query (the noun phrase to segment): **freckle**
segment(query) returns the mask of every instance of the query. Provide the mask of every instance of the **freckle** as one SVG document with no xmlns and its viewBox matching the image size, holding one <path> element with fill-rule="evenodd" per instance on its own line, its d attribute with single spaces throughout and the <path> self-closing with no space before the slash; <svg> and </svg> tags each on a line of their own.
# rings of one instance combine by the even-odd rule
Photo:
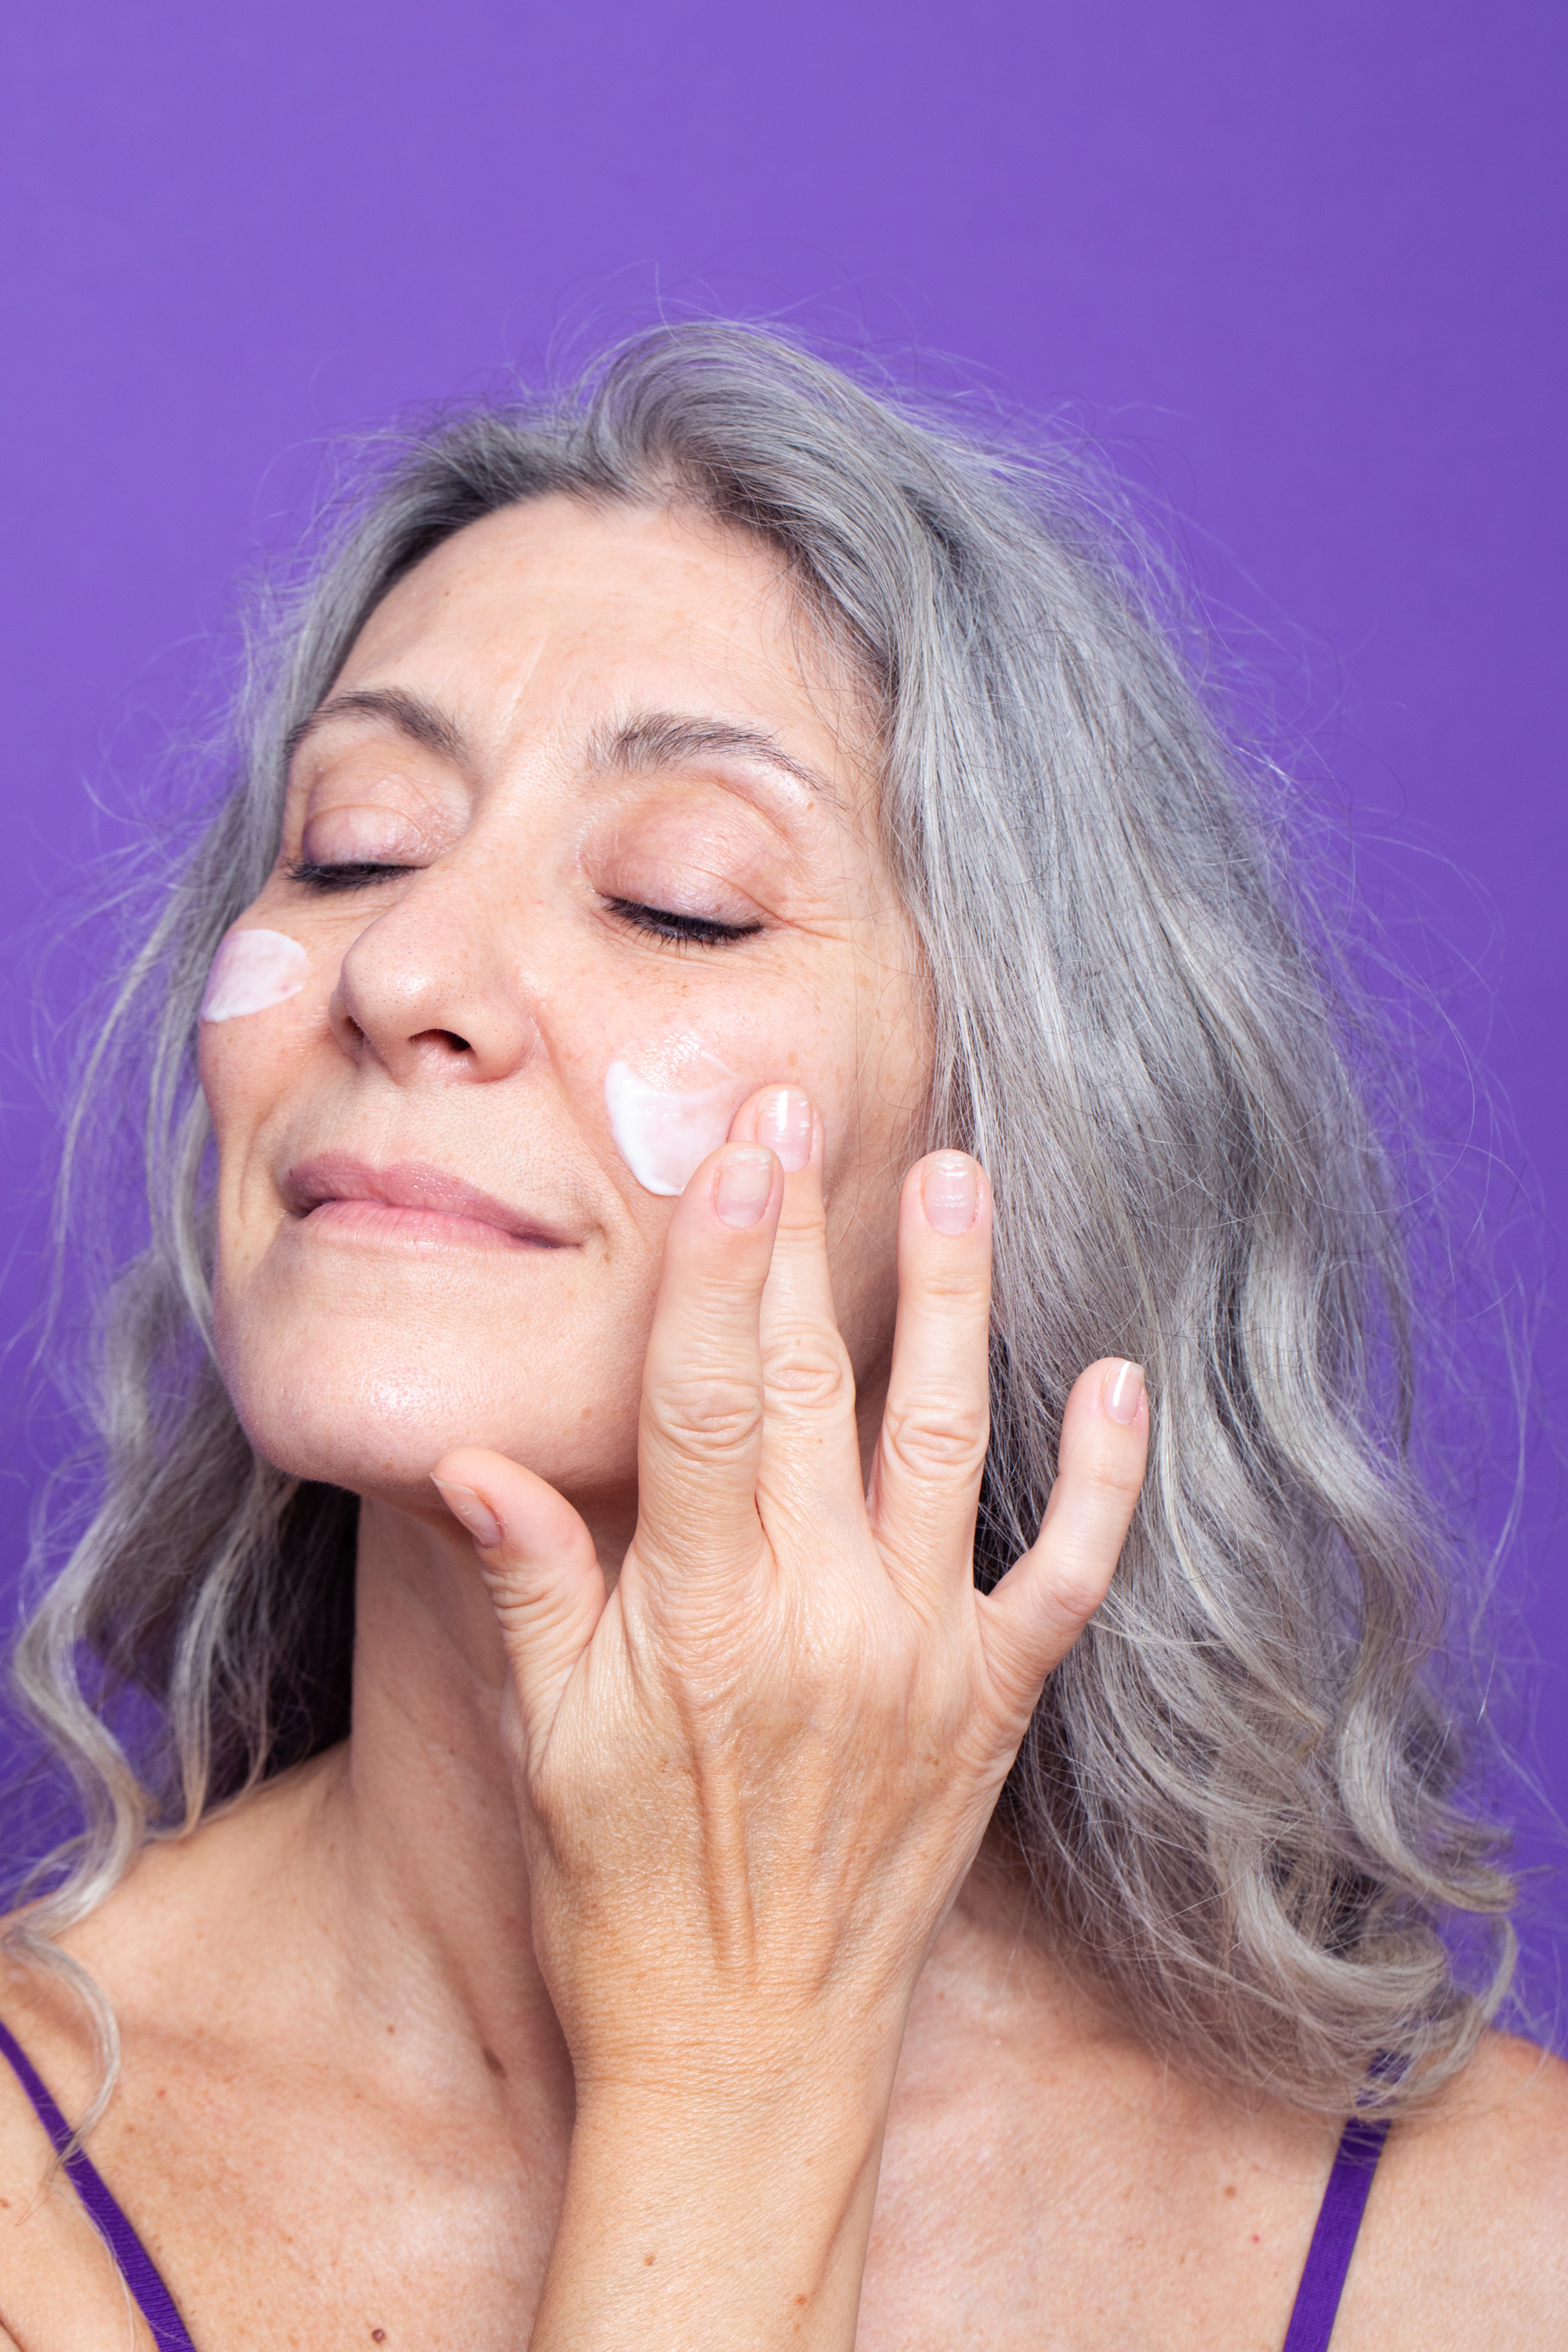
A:
<svg viewBox="0 0 1568 2352">
<path fill-rule="evenodd" d="M 792 1051 L 787 1057 L 787 1066 L 793 1068 L 798 1066 L 798 1053 Z"/>
<path fill-rule="evenodd" d="M 394 2033 L 395 2030 L 395 2023 L 390 2023 L 386 2026 L 385 2030 L 388 2034 Z"/>
<path fill-rule="evenodd" d="M 650 2266 L 655 2263 L 657 2257 L 655 2252 L 650 2252 L 644 2255 L 644 2266 Z"/>
<path fill-rule="evenodd" d="M 593 1410 L 592 1405 L 583 1407 L 580 1417 L 584 1422 L 592 1418 Z"/>
<path fill-rule="evenodd" d="M 804 2306 L 807 2301 L 806 2294 L 799 2293 L 795 2296 L 795 2303 L 796 2306 Z"/>
<path fill-rule="evenodd" d="M 1236 2185 L 1232 2184 L 1226 2187 L 1224 2193 L 1227 2199 L 1234 2198 L 1237 2193 Z"/>
</svg>

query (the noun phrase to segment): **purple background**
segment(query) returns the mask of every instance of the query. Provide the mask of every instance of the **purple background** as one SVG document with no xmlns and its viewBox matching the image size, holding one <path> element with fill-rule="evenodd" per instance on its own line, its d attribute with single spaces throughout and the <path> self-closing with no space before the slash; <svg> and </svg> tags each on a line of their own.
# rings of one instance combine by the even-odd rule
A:
<svg viewBox="0 0 1568 2352">
<path fill-rule="evenodd" d="M 1550 1266 L 1537 1361 L 1546 1397 L 1564 1400 L 1563 1280 L 1554 1237 L 1568 1223 L 1562 1043 L 1563 383 L 1555 266 L 1563 249 L 1563 10 L 1542 0 L 1325 0 L 1276 5 L 800 0 L 788 11 L 636 0 L 561 6 L 300 0 L 144 6 L 68 5 L 12 11 L 4 59 L 6 854 L 0 860 L 0 936 L 78 887 L 96 793 L 113 808 L 189 717 L 237 572 L 299 525 L 329 435 L 468 389 L 647 319 L 655 302 L 795 316 L 906 363 L 955 354 L 1007 399 L 1035 409 L 1064 400 L 1173 507 L 1188 556 L 1349 800 L 1373 900 L 1489 1075 L 1503 1117 L 1478 1119 L 1494 1208 L 1513 1213 L 1509 1262 Z M 1535 1760 L 1547 1795 L 1568 1798 L 1568 1619 L 1555 1458 L 1535 1440 L 1524 1535 L 1503 1576 L 1528 1629 L 1509 1637 L 1539 1719 Z M 38 1170 L 48 1124 L 27 1060 L 36 946 L 6 950 L 1 1038 L 7 1246 L 3 1330 L 21 1328 L 37 1281 Z M 23 1349 L 5 1359 L 4 1558 L 16 1560 L 31 1463 L 15 1402 Z M 1548 1895 L 1531 1937 L 1550 2009 L 1563 1900 Z M 1547 1854 L 1544 1799 L 1522 1804 L 1526 1852 Z"/>
</svg>

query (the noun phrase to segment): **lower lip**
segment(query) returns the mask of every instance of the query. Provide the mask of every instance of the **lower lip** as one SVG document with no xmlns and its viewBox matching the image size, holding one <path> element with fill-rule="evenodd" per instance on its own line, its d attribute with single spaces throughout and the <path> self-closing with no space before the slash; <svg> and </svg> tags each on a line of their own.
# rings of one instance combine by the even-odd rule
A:
<svg viewBox="0 0 1568 2352">
<path fill-rule="evenodd" d="M 364 1199 L 334 1199 L 319 1203 L 301 1221 L 306 1228 L 339 1239 L 369 1244 L 425 1250 L 457 1247 L 494 1252 L 546 1249 L 555 1245 L 540 1238 L 511 1233 L 479 1219 L 456 1213 L 392 1205 Z"/>
</svg>

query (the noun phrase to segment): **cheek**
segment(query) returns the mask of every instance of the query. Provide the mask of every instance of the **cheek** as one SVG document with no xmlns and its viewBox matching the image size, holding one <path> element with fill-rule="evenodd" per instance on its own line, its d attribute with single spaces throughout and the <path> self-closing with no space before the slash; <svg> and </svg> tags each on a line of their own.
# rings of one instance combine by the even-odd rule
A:
<svg viewBox="0 0 1568 2352">
<path fill-rule="evenodd" d="M 734 1114 L 753 1087 L 687 1031 L 670 1039 L 645 1041 L 608 1065 L 604 1086 L 605 1109 L 616 1148 L 643 1189 L 658 1196 L 678 1196 L 703 1160 L 726 1140 Z M 659 1083 L 681 1076 L 697 1084 Z"/>
<path fill-rule="evenodd" d="M 243 1175 L 247 1150 L 323 1036 L 325 1025 L 326 965 L 312 959 L 310 986 L 251 1013 L 200 1021 L 197 1037 L 197 1075 L 210 1114 L 220 1159 L 220 1183 L 224 1189 Z"/>
<path fill-rule="evenodd" d="M 217 1024 L 268 1011 L 304 991 L 311 961 L 304 946 L 291 936 L 266 928 L 249 927 L 231 930 L 221 943 L 210 969 L 200 1014 L 203 1024 Z"/>
<path fill-rule="evenodd" d="M 903 1071 L 889 1072 L 882 1022 L 893 1032 L 903 1026 L 905 992 L 882 982 L 873 992 L 854 955 L 828 952 L 810 971 L 704 967 L 694 957 L 670 973 L 649 974 L 644 992 L 665 994 L 662 1009 L 620 993 L 613 1003 L 574 987 L 557 995 L 545 1024 L 588 1016 L 563 1060 L 571 1064 L 582 1114 L 599 1128 L 643 1192 L 659 1199 L 679 1196 L 701 1161 L 726 1140 L 736 1112 L 758 1089 L 773 1083 L 798 1086 L 813 1096 L 826 1127 L 830 1186 L 851 1176 L 868 1146 L 879 1161 L 887 1150 L 888 1109 L 880 1098 L 888 1076 L 900 1097 L 909 1093 Z"/>
<path fill-rule="evenodd" d="M 831 1051 L 802 1054 L 795 1041 L 816 1025 L 785 1018 L 778 1004 L 752 1008 L 751 1017 L 731 1006 L 703 1029 L 686 1024 L 660 1031 L 635 1030 L 630 1037 L 612 1033 L 604 1048 L 602 1096 L 605 1115 L 616 1152 L 644 1191 L 659 1197 L 679 1196 L 703 1160 L 727 1139 L 736 1112 L 759 1088 L 774 1082 L 803 1085 L 815 1093 L 832 1131 L 842 1089 L 830 1082 Z"/>
<path fill-rule="evenodd" d="M 247 926 L 232 929 L 220 943 L 210 968 L 198 1021 L 198 1072 L 221 1144 L 229 1114 L 267 1086 L 264 1074 L 276 1066 L 280 1043 L 299 1027 L 298 1010 L 312 975 L 312 958 L 303 944 L 291 936 L 265 927 Z"/>
</svg>

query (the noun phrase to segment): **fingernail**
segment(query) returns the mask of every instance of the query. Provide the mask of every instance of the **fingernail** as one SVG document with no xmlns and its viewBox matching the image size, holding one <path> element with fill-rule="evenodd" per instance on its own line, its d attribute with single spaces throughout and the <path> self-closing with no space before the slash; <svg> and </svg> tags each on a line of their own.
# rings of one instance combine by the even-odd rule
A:
<svg viewBox="0 0 1568 2352">
<path fill-rule="evenodd" d="M 759 1108 L 755 1126 L 757 1142 L 771 1148 L 786 1173 L 797 1172 L 806 1165 L 811 1153 L 814 1122 L 813 1107 L 809 1097 L 796 1088 L 780 1087 L 765 1095 Z"/>
<path fill-rule="evenodd" d="M 715 1196 L 716 1210 L 720 1219 L 731 1228 L 743 1229 L 754 1226 L 765 1210 L 772 1189 L 773 1161 L 771 1150 L 738 1148 L 729 1152 L 721 1163 Z"/>
<path fill-rule="evenodd" d="M 481 1549 L 492 1549 L 501 1541 L 503 1529 L 494 1512 L 477 1492 L 465 1485 L 445 1482 L 433 1476 L 432 1481 L 449 1509 Z"/>
<path fill-rule="evenodd" d="M 1107 1414 L 1114 1421 L 1128 1426 L 1135 1420 L 1144 1391 L 1144 1374 L 1142 1367 L 1124 1360 L 1120 1365 L 1107 1370 L 1102 1381 L 1102 1397 Z"/>
<path fill-rule="evenodd" d="M 922 1179 L 921 1198 L 927 1221 L 936 1231 L 952 1236 L 965 1233 L 973 1226 L 977 1213 L 978 1191 L 974 1164 L 963 1155 L 951 1153 L 935 1156 L 928 1164 Z"/>
</svg>

